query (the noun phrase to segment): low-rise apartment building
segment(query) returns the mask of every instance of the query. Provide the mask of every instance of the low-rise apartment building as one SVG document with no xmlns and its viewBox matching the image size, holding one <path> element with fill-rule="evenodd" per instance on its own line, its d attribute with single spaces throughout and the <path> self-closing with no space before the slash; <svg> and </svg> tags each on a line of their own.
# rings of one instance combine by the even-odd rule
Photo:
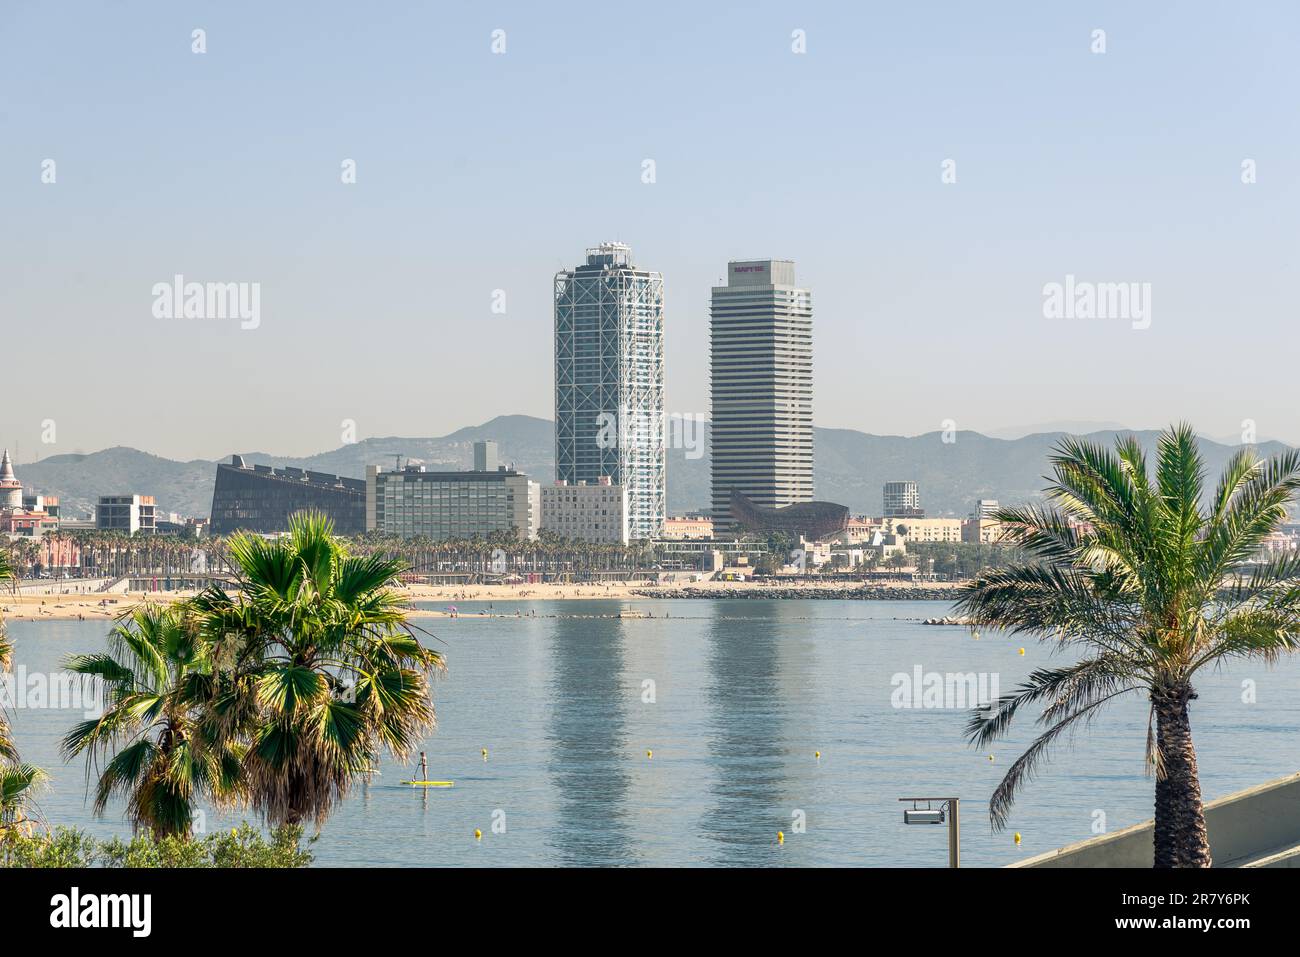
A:
<svg viewBox="0 0 1300 957">
<path fill-rule="evenodd" d="M 626 544 L 629 540 L 627 491 L 624 486 L 612 484 L 608 477 L 602 477 L 595 485 L 580 481 L 572 485 L 562 480 L 541 490 L 542 516 L 541 529 L 561 537 L 585 542 Z"/>
<path fill-rule="evenodd" d="M 679 516 L 669 518 L 665 520 L 664 528 L 660 538 L 666 540 L 684 540 L 713 539 L 714 525 L 712 518 L 699 516 Z"/>
</svg>

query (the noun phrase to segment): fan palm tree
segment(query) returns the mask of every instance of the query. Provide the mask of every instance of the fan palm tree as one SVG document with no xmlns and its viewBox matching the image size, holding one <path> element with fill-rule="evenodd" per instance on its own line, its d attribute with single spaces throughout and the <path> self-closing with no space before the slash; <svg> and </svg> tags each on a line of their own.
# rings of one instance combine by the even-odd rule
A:
<svg viewBox="0 0 1300 957">
<path fill-rule="evenodd" d="M 967 586 L 957 608 L 974 624 L 1045 637 L 1080 653 L 1075 664 L 1033 671 L 1027 682 L 987 711 L 975 711 L 968 728 L 972 744 L 980 746 L 1004 734 L 1022 706 L 1041 703 L 1041 734 L 1011 767 L 990 800 L 990 816 L 995 830 L 1006 825 L 1016 793 L 1044 760 L 1056 739 L 1090 721 L 1108 702 L 1134 691 L 1148 699 L 1147 765 L 1155 773 L 1154 862 L 1157 867 L 1209 867 L 1211 862 L 1190 721 L 1195 679 L 1202 670 L 1235 658 L 1274 659 L 1300 642 L 1300 554 L 1257 560 L 1264 542 L 1287 517 L 1287 506 L 1300 484 L 1300 454 L 1293 450 L 1263 462 L 1249 447 L 1232 456 L 1213 493 L 1206 497 L 1205 471 L 1192 428 L 1182 424 L 1161 434 L 1154 476 L 1149 474 L 1144 452 L 1133 436 L 1117 441 L 1114 452 L 1078 439 L 1063 440 L 1053 456 L 1047 504 L 999 510 L 1007 540 L 1023 548 L 1031 560 L 987 573 Z"/>
<path fill-rule="evenodd" d="M 8 724 L 3 711 L 0 711 L 0 760 L 16 761 L 16 752 L 9 734 Z M 11 667 L 13 646 L 7 635 L 2 615 L 0 615 L 0 672 L 6 671 Z M 0 549 L 0 587 L 11 585 L 14 577 L 7 553 Z"/>
<path fill-rule="evenodd" d="M 0 842 L 15 831 L 23 830 L 30 825 L 26 810 L 34 793 L 47 779 L 46 773 L 41 769 L 25 763 L 0 763 Z"/>
<path fill-rule="evenodd" d="M 96 784 L 94 812 L 101 815 L 114 794 L 127 799 L 127 815 L 134 829 L 147 829 L 155 837 L 188 836 L 202 799 L 217 805 L 236 802 L 241 794 L 239 745 L 207 735 L 201 721 L 203 705 L 212 695 L 209 649 L 182 604 L 165 607 L 149 602 L 126 611 L 110 634 L 108 653 L 70 656 L 66 664 L 70 671 L 102 680 L 107 697 L 103 715 L 80 722 L 66 736 L 61 746 L 66 758 L 86 754 L 88 776 L 100 758 L 108 758 Z"/>
<path fill-rule="evenodd" d="M 41 769 L 20 762 L 4 713 L 0 710 L 0 838 L 13 827 L 22 825 L 26 819 L 24 810 L 34 791 L 47 777 Z M 7 637 L 2 616 L 0 616 L 0 672 L 7 671 L 11 667 L 13 646 Z M 7 553 L 0 550 L 0 585 L 14 581 Z"/>
<path fill-rule="evenodd" d="M 18 762 L 18 752 L 12 739 L 6 715 L 0 709 L 0 767 Z M 0 614 L 0 673 L 8 671 L 12 664 L 13 646 L 5 628 L 3 617 Z M 0 587 L 11 586 L 14 581 L 11 563 L 6 552 L 0 550 Z"/>
<path fill-rule="evenodd" d="M 435 722 L 429 679 L 443 664 L 440 656 L 422 645 L 406 621 L 405 599 L 389 586 L 406 566 L 380 555 L 354 556 L 332 534 L 332 524 L 320 514 L 304 513 L 292 517 L 290 534 L 273 541 L 239 534 L 228 541 L 228 553 L 239 580 L 239 592 L 233 596 L 215 585 L 192 600 L 223 665 L 210 717 L 218 735 L 249 739 L 243 765 L 253 805 L 272 825 L 322 822 L 355 781 L 369 773 L 382 749 L 405 761 Z"/>
</svg>

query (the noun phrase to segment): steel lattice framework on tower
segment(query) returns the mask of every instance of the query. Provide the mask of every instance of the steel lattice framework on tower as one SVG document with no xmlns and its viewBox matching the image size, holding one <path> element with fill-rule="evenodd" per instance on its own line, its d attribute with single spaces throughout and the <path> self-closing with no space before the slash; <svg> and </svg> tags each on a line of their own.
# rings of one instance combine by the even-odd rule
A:
<svg viewBox="0 0 1300 957">
<path fill-rule="evenodd" d="M 663 390 L 663 275 L 634 268 L 629 247 L 620 243 L 606 243 L 587 251 L 586 263 L 555 275 L 555 395 L 556 479 L 594 484 L 604 477 L 627 488 L 629 536 L 633 538 L 651 538 L 661 533 L 665 516 L 665 456 Z"/>
</svg>

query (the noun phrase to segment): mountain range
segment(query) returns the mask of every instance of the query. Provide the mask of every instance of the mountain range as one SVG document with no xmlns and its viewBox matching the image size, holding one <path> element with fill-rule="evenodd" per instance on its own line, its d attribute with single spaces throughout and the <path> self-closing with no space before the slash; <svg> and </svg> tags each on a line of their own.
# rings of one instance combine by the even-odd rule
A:
<svg viewBox="0 0 1300 957">
<path fill-rule="evenodd" d="M 852 429 L 814 429 L 815 497 L 848 505 L 854 513 L 880 514 L 885 481 L 910 479 L 918 482 L 922 505 L 930 515 L 968 515 L 979 497 L 1015 504 L 1040 496 L 1050 454 L 1065 432 L 1036 433 L 1016 438 L 995 438 L 968 430 L 946 435 L 938 431 L 911 437 L 874 435 Z M 153 494 L 160 514 L 209 515 L 216 462 L 206 460 L 174 461 L 128 447 L 115 447 L 92 453 L 56 455 L 17 467 L 19 479 L 29 488 L 60 497 L 65 516 L 85 515 L 100 494 Z M 474 440 L 496 439 L 502 460 L 546 484 L 554 477 L 553 422 L 532 416 L 508 415 L 437 438 L 384 437 L 367 439 L 304 458 L 257 452 L 240 453 L 248 463 L 298 467 L 360 479 L 369 463 L 392 466 L 397 456 L 447 470 L 470 467 Z M 671 515 L 708 509 L 709 503 L 709 462 L 707 453 L 693 458 L 683 449 L 668 450 L 667 504 Z M 1201 448 L 1210 474 L 1215 477 L 1237 446 L 1202 438 Z M 1120 429 L 1091 432 L 1088 438 L 1109 446 Z M 1157 431 L 1133 432 L 1146 448 L 1153 448 Z M 1277 441 L 1259 444 L 1261 454 L 1272 455 L 1287 447 Z M 710 447 L 706 423 L 704 449 Z"/>
</svg>

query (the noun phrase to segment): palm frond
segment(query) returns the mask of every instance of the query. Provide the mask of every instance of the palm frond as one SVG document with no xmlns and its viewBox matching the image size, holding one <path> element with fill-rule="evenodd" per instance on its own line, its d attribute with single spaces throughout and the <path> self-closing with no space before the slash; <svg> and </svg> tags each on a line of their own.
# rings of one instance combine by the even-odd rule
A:
<svg viewBox="0 0 1300 957">
<path fill-rule="evenodd" d="M 1236 656 L 1270 661 L 1300 648 L 1300 554 L 1260 559 L 1261 547 L 1283 522 L 1300 486 L 1300 452 L 1292 450 L 1261 463 L 1249 449 L 1232 456 L 1205 507 L 1205 467 L 1193 429 L 1184 423 L 1159 436 L 1154 477 L 1135 436 L 1120 437 L 1112 451 L 1082 439 L 1063 439 L 1052 457 L 1048 504 L 1001 510 L 1006 539 L 1022 547 L 1030 560 L 986 573 L 963 589 L 955 608 L 974 624 L 1070 645 L 1083 650 L 1083 659 L 1068 667 L 1039 670 L 989 712 L 974 712 L 966 729 L 970 742 L 978 747 L 1008 732 L 1015 715 L 1031 704 L 1042 704 L 1037 722 L 1047 728 L 1012 766 L 989 802 L 994 828 L 1004 826 L 1017 792 L 1035 773 L 1060 735 L 1090 718 L 1104 702 L 1132 690 L 1193 695 L 1191 680 L 1200 669 Z M 1162 756 L 1154 753 L 1157 714 L 1153 709 L 1148 722 L 1148 766 L 1160 771 Z"/>
</svg>

